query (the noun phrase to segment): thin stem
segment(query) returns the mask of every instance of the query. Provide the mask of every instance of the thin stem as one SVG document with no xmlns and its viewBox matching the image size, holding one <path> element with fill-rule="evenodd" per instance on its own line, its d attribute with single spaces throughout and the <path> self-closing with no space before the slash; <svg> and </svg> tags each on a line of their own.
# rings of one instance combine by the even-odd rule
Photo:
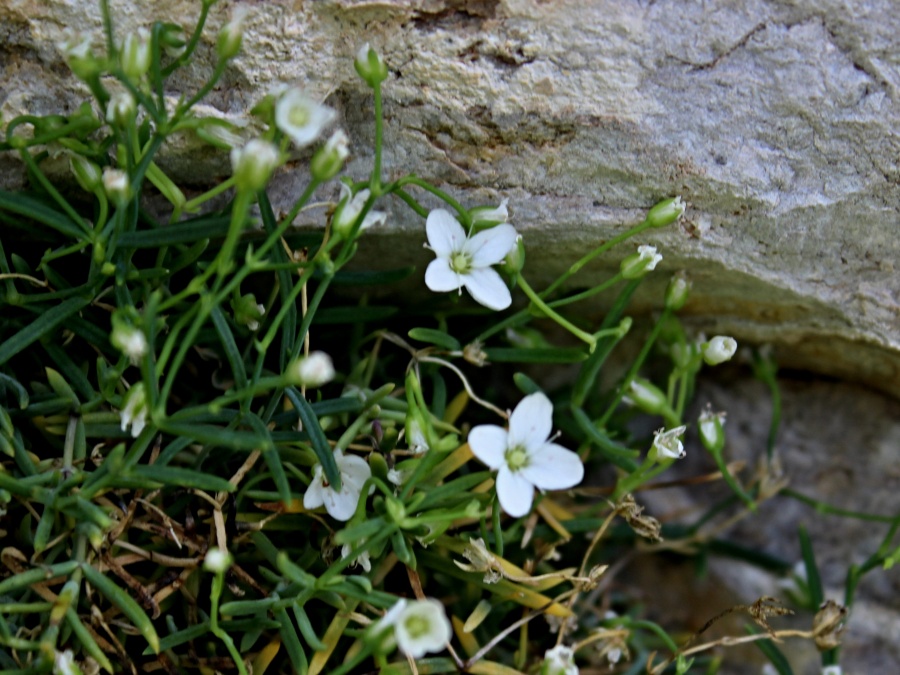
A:
<svg viewBox="0 0 900 675">
<path fill-rule="evenodd" d="M 550 308 L 538 294 L 532 289 L 523 276 L 520 273 L 517 278 L 519 285 L 534 305 L 540 309 L 548 317 L 577 337 L 588 344 L 590 351 L 593 351 L 596 345 L 596 337 L 580 329 Z"/>
<path fill-rule="evenodd" d="M 415 185 L 435 195 L 454 209 L 459 215 L 460 222 L 467 231 L 471 225 L 471 217 L 466 209 L 455 199 L 445 192 L 414 175 L 410 175 L 402 178 L 386 188 L 384 192 L 393 191 L 407 185 Z"/>
</svg>

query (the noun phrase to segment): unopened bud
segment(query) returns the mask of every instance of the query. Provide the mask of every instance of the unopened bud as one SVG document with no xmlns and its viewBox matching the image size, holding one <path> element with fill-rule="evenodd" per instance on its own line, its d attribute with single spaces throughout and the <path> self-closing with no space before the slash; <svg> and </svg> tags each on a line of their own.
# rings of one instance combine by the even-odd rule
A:
<svg viewBox="0 0 900 675">
<path fill-rule="evenodd" d="M 671 311 L 679 311 L 684 305 L 688 297 L 691 286 L 691 284 L 687 279 L 684 272 L 678 272 L 671 279 L 667 287 L 665 295 L 665 308 Z"/>
<path fill-rule="evenodd" d="M 278 149 L 273 143 L 259 139 L 253 139 L 242 148 L 233 148 L 231 152 L 231 159 L 236 186 L 240 190 L 245 190 L 255 192 L 263 188 L 280 162 L 280 157 Z"/>
<path fill-rule="evenodd" d="M 737 343 L 732 337 L 722 336 L 716 336 L 701 346 L 704 361 L 709 365 L 714 366 L 730 360 L 737 350 Z"/>
<path fill-rule="evenodd" d="M 105 167 L 103 173 L 102 180 L 104 189 L 109 199 L 114 203 L 119 206 L 127 203 L 130 198 L 130 187 L 127 173 L 122 170 L 109 167 Z"/>
<path fill-rule="evenodd" d="M 354 67 L 359 75 L 369 86 L 373 88 L 386 79 L 388 75 L 388 69 L 381 57 L 367 42 L 359 50 L 354 61 Z"/>
<path fill-rule="evenodd" d="M 242 5 L 237 5 L 233 12 L 231 20 L 223 26 L 218 35 L 217 40 L 217 52 L 219 59 L 223 61 L 231 59 L 238 54 L 241 48 L 246 19 L 248 12 L 247 8 Z"/>
<path fill-rule="evenodd" d="M 724 446 L 725 442 L 724 428 L 725 412 L 713 413 L 709 405 L 701 415 L 698 423 L 701 441 L 706 449 L 714 453 L 720 452 Z"/>
<path fill-rule="evenodd" d="M 524 268 L 525 260 L 525 251 L 523 237 L 518 234 L 514 244 L 503 260 L 503 267 L 506 272 L 512 276 L 517 275 Z"/>
<path fill-rule="evenodd" d="M 680 196 L 659 202 L 658 204 L 651 208 L 646 217 L 645 221 L 650 227 L 654 228 L 663 227 L 672 223 L 679 219 L 683 214 L 685 210 L 685 206 Z"/>
<path fill-rule="evenodd" d="M 120 47 L 120 65 L 125 76 L 133 82 L 137 83 L 144 74 L 149 70 L 151 58 L 150 33 L 144 27 L 135 32 L 128 33 L 124 38 Z"/>
<path fill-rule="evenodd" d="M 72 32 L 58 46 L 62 52 L 66 62 L 76 77 L 84 81 L 94 78 L 101 71 L 101 64 L 93 54 L 91 37 L 83 33 Z"/>
<path fill-rule="evenodd" d="M 329 355 L 320 351 L 314 351 L 307 356 L 299 359 L 288 365 L 286 375 L 289 381 L 295 384 L 308 387 L 319 387 L 329 382 L 334 378 L 335 372 L 333 364 Z"/>
<path fill-rule="evenodd" d="M 509 216 L 507 206 L 509 200 L 506 198 L 501 201 L 500 205 L 496 207 L 484 206 L 476 207 L 469 210 L 470 215 L 473 227 L 477 228 L 482 227 L 488 227 L 507 222 Z"/>
<path fill-rule="evenodd" d="M 642 378 L 635 377 L 631 382 L 627 393 L 627 397 L 633 404 L 646 413 L 656 415 L 668 410 L 669 406 L 666 395 L 657 387 L 649 381 Z"/>
<path fill-rule="evenodd" d="M 313 156 L 310 167 L 311 174 L 317 180 L 321 182 L 329 180 L 339 173 L 343 166 L 346 159 L 349 155 L 349 150 L 348 146 L 349 140 L 345 132 L 337 129 L 328 140 Z"/>
<path fill-rule="evenodd" d="M 70 167 L 79 185 L 87 192 L 93 193 L 102 185 L 102 174 L 100 166 L 79 154 L 72 154 L 70 157 Z"/>
<path fill-rule="evenodd" d="M 265 306 L 256 302 L 255 294 L 245 294 L 236 299 L 232 299 L 231 305 L 235 320 L 238 324 L 246 326 L 249 330 L 254 331 L 258 330 L 260 321 L 265 314 Z"/>
<path fill-rule="evenodd" d="M 341 238 L 346 238 L 350 236 L 361 211 L 370 197 L 370 189 L 364 189 L 353 195 L 348 187 L 342 184 L 341 190 L 342 196 L 332 220 L 332 233 Z"/>
<path fill-rule="evenodd" d="M 635 279 L 643 276 L 654 269 L 658 263 L 662 260 L 662 255 L 657 253 L 656 247 L 648 245 L 643 245 L 638 247 L 638 252 L 627 257 L 623 260 L 620 267 L 622 275 L 626 279 Z"/>
<path fill-rule="evenodd" d="M 222 574 L 226 572 L 233 562 L 232 557 L 229 552 L 215 547 L 211 547 L 207 552 L 203 564 L 204 570 L 216 574 Z"/>
<path fill-rule="evenodd" d="M 121 91 L 112 95 L 107 105 L 106 121 L 118 127 L 124 127 L 128 125 L 135 115 L 136 107 L 136 102 L 132 94 L 127 91 Z"/>
</svg>

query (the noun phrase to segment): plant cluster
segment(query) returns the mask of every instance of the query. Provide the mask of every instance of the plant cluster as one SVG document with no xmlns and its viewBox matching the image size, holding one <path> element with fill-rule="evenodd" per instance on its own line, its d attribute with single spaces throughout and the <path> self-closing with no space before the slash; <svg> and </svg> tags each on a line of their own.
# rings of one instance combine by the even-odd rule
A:
<svg viewBox="0 0 900 675">
<path fill-rule="evenodd" d="M 332 109 L 294 88 L 273 92 L 255 106 L 258 136 L 195 110 L 242 48 L 244 15 L 236 14 L 217 36 L 215 68 L 200 91 L 173 99 L 166 80 L 193 57 L 214 0 L 204 0 L 193 32 L 163 21 L 117 39 L 104 1 L 105 51 L 99 55 L 89 37 L 73 34 L 60 49 L 94 97 L 71 115 L 21 116 L 8 123 L 0 150 L 17 153 L 28 172 L 28 190 L 0 193 L 0 307 L 0 502 L 4 543 L 0 581 L 0 666 L 5 672 L 202 671 L 333 673 L 578 673 L 579 665 L 611 672 L 716 672 L 720 645 L 754 640 L 782 675 L 791 669 L 773 642 L 792 635 L 814 639 L 834 674 L 846 608 L 823 600 L 810 542 L 804 539 L 807 581 L 795 602 L 818 611 L 809 630 L 775 630 L 768 621 L 788 610 L 770 597 L 736 608 L 754 621 L 750 636 L 704 642 L 673 637 L 608 585 L 637 546 L 702 554 L 718 544 L 726 507 L 743 516 L 784 490 L 771 449 L 758 474 L 743 482 L 725 456 L 724 414 L 706 411 L 693 427 L 684 418 L 699 370 L 731 359 L 738 346 L 731 337 L 691 338 L 675 317 L 691 290 L 685 274 L 672 277 L 660 312 L 634 358 L 609 387 L 598 376 L 633 324 L 626 312 L 631 296 L 663 256 L 643 242 L 602 285 L 571 291 L 580 270 L 614 247 L 678 220 L 686 207 L 678 197 L 662 200 L 638 224 L 601 243 L 540 292 L 524 276 L 526 243 L 511 223 L 507 204 L 470 208 L 415 174 L 388 180 L 382 166 L 382 89 L 389 72 L 378 51 L 363 45 L 353 64 L 374 98 L 375 160 L 366 179 L 340 178 L 340 195 L 317 230 L 297 230 L 293 221 L 342 170 L 351 146 Z M 423 219 L 431 259 L 423 281 L 442 301 L 402 306 L 371 304 L 368 290 L 414 275 L 414 268 L 373 271 L 348 266 L 364 233 L 389 217 L 375 206 L 396 198 Z M 735 496 L 693 524 L 664 526 L 644 512 L 633 496 L 684 456 L 684 434 L 695 434 Z M 156 162 L 168 138 L 186 134 L 231 155 L 232 176 L 190 199 Z M 277 216 L 265 190 L 270 179 L 296 153 L 309 158 L 307 186 L 286 213 Z M 506 364 L 576 365 L 572 384 L 552 392 Z M 604 292 L 611 308 L 597 326 L 566 308 Z M 890 558 L 896 518 L 881 550 L 855 570 L 846 605 L 860 576 Z M 66 161 L 77 186 L 51 182 L 46 167 Z M 636 415 L 658 421 L 652 438 L 633 430 Z M 562 346 L 551 344 L 544 329 L 554 324 L 572 339 Z M 667 372 L 655 382 L 641 375 L 651 360 Z M 774 366 L 758 355 L 759 373 L 774 386 Z M 150 190 L 166 199 L 167 209 L 147 209 Z M 584 487 L 584 475 L 607 476 L 607 487 Z M 329 290 L 356 286 L 356 305 Z"/>
</svg>

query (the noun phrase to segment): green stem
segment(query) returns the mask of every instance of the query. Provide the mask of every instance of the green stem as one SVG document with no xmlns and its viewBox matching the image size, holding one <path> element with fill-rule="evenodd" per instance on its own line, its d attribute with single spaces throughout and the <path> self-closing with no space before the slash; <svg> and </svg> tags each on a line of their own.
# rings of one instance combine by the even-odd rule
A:
<svg viewBox="0 0 900 675">
<path fill-rule="evenodd" d="M 593 352 L 598 338 L 580 329 L 550 308 L 538 294 L 532 289 L 523 276 L 520 273 L 517 278 L 518 284 L 529 299 L 538 308 L 548 317 L 577 337 L 588 344 L 591 352 Z"/>
<path fill-rule="evenodd" d="M 382 99 L 381 82 L 376 80 L 373 90 L 374 98 L 375 127 L 374 160 L 372 174 L 370 180 L 370 188 L 373 195 L 377 197 L 382 194 L 381 178 L 382 164 L 383 138 L 383 120 Z"/>
<path fill-rule="evenodd" d="M 464 228 L 468 231 L 471 225 L 471 217 L 466 209 L 455 199 L 445 192 L 414 175 L 410 175 L 402 178 L 385 188 L 384 192 L 391 192 L 407 185 L 415 185 L 433 194 L 457 211 L 459 215 L 459 219 Z"/>
<path fill-rule="evenodd" d="M 195 213 L 203 203 L 204 203 L 233 187 L 235 182 L 234 176 L 231 176 L 220 184 L 193 199 L 186 201 L 183 205 L 181 211 L 185 213 Z M 177 220 L 175 214 L 173 214 L 172 221 Z"/>
</svg>

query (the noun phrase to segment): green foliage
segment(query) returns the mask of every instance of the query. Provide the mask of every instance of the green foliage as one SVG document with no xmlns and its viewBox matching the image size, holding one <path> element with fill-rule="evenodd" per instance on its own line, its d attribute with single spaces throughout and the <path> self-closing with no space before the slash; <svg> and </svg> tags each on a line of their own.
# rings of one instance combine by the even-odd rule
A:
<svg viewBox="0 0 900 675">
<path fill-rule="evenodd" d="M 627 598 L 613 598 L 617 613 L 598 617 L 593 600 L 608 561 L 627 559 L 638 536 L 658 540 L 661 528 L 631 497 L 675 462 L 687 405 L 705 355 L 676 319 L 690 286 L 681 278 L 624 374 L 609 385 L 599 375 L 633 324 L 626 312 L 634 292 L 660 259 L 654 247 L 622 252 L 623 271 L 595 287 L 567 293 L 565 284 L 594 259 L 637 234 L 675 222 L 685 207 L 678 198 L 664 199 L 640 222 L 588 252 L 544 291 L 533 289 L 523 274 L 525 244 L 507 221 L 506 205 L 470 208 L 414 174 L 387 183 L 382 174 L 382 88 L 390 72 L 375 49 L 361 48 L 354 65 L 375 98 L 373 171 L 364 181 L 345 180 L 331 221 L 312 231 L 295 231 L 294 219 L 342 169 L 348 151 L 343 131 L 319 142 L 335 113 L 295 90 L 267 97 L 254 109 L 264 130 L 260 138 L 242 139 L 228 121 L 199 117 L 195 106 L 215 87 L 243 42 L 241 14 L 226 24 L 216 41 L 217 60 L 205 85 L 172 103 L 170 76 L 190 62 L 214 0 L 206 0 L 192 34 L 169 22 L 116 39 L 106 1 L 101 3 L 107 40 L 102 55 L 81 35 L 63 45 L 69 64 L 95 97 L 69 116 L 23 116 L 8 123 L 0 150 L 18 155 L 29 175 L 27 190 L 0 194 L 0 522 L 4 544 L 0 577 L 0 669 L 27 672 L 150 669 L 273 672 L 413 672 L 400 651 L 418 660 L 420 672 L 570 672 L 571 659 L 615 666 L 629 659 L 658 673 L 717 667 L 699 647 L 675 639 Z M 454 292 L 438 300 L 385 304 L 370 302 L 370 293 L 415 276 L 415 269 L 347 269 L 368 226 L 387 217 L 374 206 L 394 197 L 424 219 L 435 258 L 424 278 L 431 289 Z M 203 194 L 189 195 L 156 163 L 169 138 L 178 134 L 232 153 L 234 175 Z M 275 215 L 265 185 L 294 148 L 317 144 L 304 190 L 285 214 Z M 667 526 L 665 535 L 698 555 L 726 551 L 764 567 L 779 563 L 699 531 L 716 509 L 692 526 Z M 762 476 L 745 485 L 730 472 L 721 435 L 707 445 L 739 509 L 752 510 L 781 491 Z M 552 467 L 510 487 L 505 478 L 538 459 L 539 450 L 607 478 L 609 500 Z M 514 372 L 500 364 L 565 365 L 578 369 L 571 383 L 545 396 L 538 371 Z M 900 519 L 871 517 L 892 527 L 880 550 L 849 574 L 847 605 L 862 573 L 897 560 L 890 544 Z M 597 326 L 565 307 L 606 292 L 611 309 Z M 650 439 L 632 431 L 631 418 L 640 410 L 670 430 Z M 780 613 L 761 600 L 742 609 L 768 630 L 750 639 L 778 637 L 765 618 Z M 800 532 L 811 598 L 822 596 L 810 541 Z M 69 160 L 74 181 L 47 178 L 48 160 L 61 154 Z M 536 430 L 545 420 L 524 418 L 539 409 L 565 431 L 559 442 Z M 522 489 L 542 488 L 520 519 L 507 515 Z M 507 422 L 519 434 L 501 451 L 465 439 L 506 438 Z M 781 674 L 791 672 L 782 654 L 767 642 L 758 642 Z M 759 356 L 756 368 L 777 396 L 774 365 Z M 654 384 L 640 375 L 661 363 L 668 374 Z M 522 415 L 509 414 L 516 388 L 526 395 Z M 149 211 L 147 192 L 161 194 L 169 206 Z M 556 623 L 559 644 L 532 621 Z M 554 345 L 551 321 L 572 337 Z M 481 304 L 502 314 L 459 300 L 463 287 Z M 572 535 L 594 536 L 586 550 Z M 777 397 L 769 459 L 778 424 Z M 509 287 L 522 294 L 513 310 Z M 652 395 L 639 402 L 635 386 Z"/>
</svg>

